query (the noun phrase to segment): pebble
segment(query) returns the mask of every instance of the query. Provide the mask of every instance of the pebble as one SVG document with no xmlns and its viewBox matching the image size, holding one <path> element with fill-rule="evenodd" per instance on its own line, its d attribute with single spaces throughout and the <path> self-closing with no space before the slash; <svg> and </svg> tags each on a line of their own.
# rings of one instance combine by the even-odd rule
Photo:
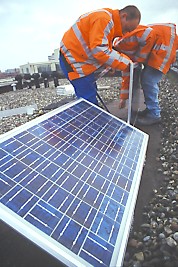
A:
<svg viewBox="0 0 178 267">
<path fill-rule="evenodd" d="M 149 241 L 151 237 L 149 236 L 147 236 L 143 238 L 144 243 L 145 242 Z"/>
<path fill-rule="evenodd" d="M 139 244 L 139 241 L 135 239 L 134 240 L 133 238 L 129 240 L 128 245 L 129 246 L 134 248 L 138 248 Z"/>
<path fill-rule="evenodd" d="M 141 228 L 150 228 L 152 226 L 149 224 L 143 224 L 142 223 Z"/>
<path fill-rule="evenodd" d="M 178 257 L 178 197 L 178 142 L 177 138 L 178 134 L 178 122 L 177 118 L 178 108 L 178 87 L 177 83 L 170 82 L 166 77 L 160 83 L 160 103 L 162 110 L 162 128 L 160 144 L 161 147 L 158 156 L 155 160 L 160 161 L 162 165 L 158 170 L 159 175 L 163 174 L 161 184 L 159 190 L 153 189 L 153 198 L 151 195 L 149 204 L 144 208 L 142 221 L 139 232 L 131 232 L 130 235 L 126 252 L 126 256 L 123 267 L 159 267 L 177 267 Z M 30 89 L 26 89 L 0 94 L 0 110 L 20 107 L 33 104 L 37 104 L 38 110 L 32 115 L 19 115 L 0 119 L 0 134 L 4 133 L 33 119 L 44 114 L 44 107 L 52 103 L 56 103 L 65 97 L 57 95 L 55 88 L 51 86 L 48 88 Z M 103 90 L 99 93 L 105 102 L 118 98 L 119 94 L 118 85 L 118 77 L 113 78 L 101 78 L 96 82 L 100 85 L 111 85 L 111 89 Z M 60 85 L 68 83 L 66 79 L 59 80 Z"/>
<path fill-rule="evenodd" d="M 55 87 L 53 81 L 48 88 L 43 88 L 45 87 L 37 88 L 33 87 L 28 89 L 24 89 L 0 94 L 0 110 L 12 109 L 26 106 L 30 105 L 35 104 L 37 105 L 38 109 L 34 114 L 28 115 L 27 114 L 17 115 L 9 117 L 5 117 L 0 119 L 0 135 L 19 126 L 35 118 L 44 114 L 44 108 L 52 103 L 56 103 L 67 97 L 58 95 Z M 104 102 L 108 102 L 115 99 L 118 99 L 119 93 L 118 86 L 121 81 L 121 79 L 117 77 L 104 77 L 97 80 L 97 84 L 101 86 L 106 85 L 110 85 L 110 89 L 102 89 L 100 93 L 101 97 L 104 101 Z M 65 85 L 70 83 L 65 79 L 59 79 L 59 85 Z"/>
<path fill-rule="evenodd" d="M 159 236 L 160 239 L 165 239 L 165 234 L 164 233 L 160 233 Z"/>
<path fill-rule="evenodd" d="M 166 226 L 165 225 L 164 230 L 166 233 L 167 234 L 169 235 L 172 234 L 173 231 L 171 230 L 170 226 Z"/>
<path fill-rule="evenodd" d="M 177 241 L 178 241 L 178 232 L 175 232 L 173 235 L 174 240 Z"/>
<path fill-rule="evenodd" d="M 140 228 L 139 234 L 136 232 L 129 234 L 132 239 L 134 234 L 134 239 L 142 242 L 141 251 L 138 246 L 132 247 L 127 246 L 127 260 L 124 261 L 123 267 L 130 266 L 128 267 L 134 266 L 135 260 L 140 263 L 140 267 L 178 267 L 178 188 L 178 138 L 177 140 L 178 132 L 178 122 L 177 118 L 178 114 L 178 87 L 177 83 L 172 82 L 165 77 L 160 83 L 161 90 L 160 91 L 160 102 L 162 109 L 162 128 L 159 154 L 155 160 L 161 162 L 162 167 L 158 169 L 158 174 L 162 176 L 161 184 L 159 189 L 153 189 L 153 196 L 150 196 L 150 200 L 147 206 L 144 207 L 142 221 L 139 228 Z M 143 251 L 144 258 L 139 258 L 139 253 Z"/>
<path fill-rule="evenodd" d="M 177 242 L 171 237 L 170 236 L 166 238 L 166 242 L 168 246 L 172 247 L 176 247 L 177 246 Z"/>
<path fill-rule="evenodd" d="M 144 261 L 144 256 L 143 252 L 137 252 L 139 253 L 135 253 L 134 256 L 136 259 L 136 260 L 140 262 L 140 261 Z"/>
</svg>

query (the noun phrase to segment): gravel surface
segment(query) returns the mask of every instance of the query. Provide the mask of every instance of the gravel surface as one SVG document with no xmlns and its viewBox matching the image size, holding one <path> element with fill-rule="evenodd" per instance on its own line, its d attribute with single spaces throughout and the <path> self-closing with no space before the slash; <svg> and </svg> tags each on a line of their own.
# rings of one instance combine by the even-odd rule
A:
<svg viewBox="0 0 178 267">
<path fill-rule="evenodd" d="M 1 94 L 0 95 L 0 110 L 5 110 L 17 108 L 26 106 L 36 104 L 38 108 L 33 115 L 22 114 L 20 115 L 15 115 L 8 117 L 4 117 L 0 119 L 0 134 L 4 133 L 31 120 L 40 115 L 43 114 L 42 110 L 46 105 L 60 101 L 63 98 L 60 96 L 58 96 L 55 88 L 51 86 L 50 88 L 41 88 L 35 89 L 37 88 L 19 90 L 5 93 Z M 65 84 L 67 84 L 67 80 L 65 79 L 61 79 L 60 81 L 60 85 Z"/>
<path fill-rule="evenodd" d="M 124 267 L 178 267 L 178 145 L 178 119 L 178 85 L 165 79 L 160 84 L 160 101 L 162 109 L 162 122 L 161 145 L 159 155 L 155 160 L 159 161 L 162 167 L 158 171 L 162 176 L 162 181 L 158 189 L 153 189 L 153 196 L 150 196 L 150 200 L 143 210 L 143 216 L 139 231 L 132 231 L 130 235 L 124 261 Z M 19 107 L 36 103 L 39 109 L 32 115 L 18 115 L 0 119 L 0 134 L 4 133 L 44 113 L 43 108 L 48 105 L 60 101 L 63 97 L 57 95 L 55 87 L 44 89 L 45 88 L 33 89 L 20 90 L 3 94 L 0 94 L 0 110 Z M 101 89 L 100 94 L 106 103 L 113 99 L 117 99 L 119 94 L 118 85 L 118 78 L 101 78 L 98 82 L 99 86 L 107 85 L 111 85 L 111 89 Z M 67 84 L 66 80 L 62 79 L 59 84 Z"/>
<path fill-rule="evenodd" d="M 43 109 L 47 106 L 53 103 L 53 104 L 57 103 L 67 96 L 59 96 L 56 89 L 53 85 L 52 82 L 50 88 L 40 88 L 36 89 L 35 87 L 31 89 L 26 89 L 8 92 L 6 93 L 0 94 L 0 111 L 3 110 L 12 109 L 26 106 L 36 104 L 37 108 L 33 115 L 22 114 L 20 115 L 14 115 L 10 117 L 6 117 L 0 118 L 0 134 L 4 133 L 29 121 L 43 114 L 44 113 Z M 101 88 L 99 91 L 101 96 L 104 101 L 108 102 L 111 100 L 118 98 L 119 94 L 118 86 L 120 82 L 120 78 L 113 77 L 111 78 L 102 78 L 98 79 L 97 84 L 100 86 L 110 86 L 110 88 L 108 89 Z M 69 84 L 69 82 L 65 79 L 59 79 L 59 85 Z"/>
<path fill-rule="evenodd" d="M 178 97 L 178 85 L 165 79 L 160 84 L 161 89 L 160 92 L 160 101 L 162 110 L 162 122 L 161 145 L 159 155 L 155 160 L 160 161 L 162 167 L 158 170 L 159 174 L 162 174 L 162 181 L 158 189 L 153 189 L 153 196 L 143 210 L 143 216 L 139 231 L 131 231 L 125 256 L 124 267 L 178 267 L 178 137 Z"/>
</svg>

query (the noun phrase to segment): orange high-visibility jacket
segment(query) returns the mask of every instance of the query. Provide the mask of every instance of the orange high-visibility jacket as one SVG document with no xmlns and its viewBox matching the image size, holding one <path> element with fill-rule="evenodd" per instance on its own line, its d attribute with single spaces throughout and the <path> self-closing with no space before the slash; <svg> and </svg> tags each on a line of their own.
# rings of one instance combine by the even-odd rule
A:
<svg viewBox="0 0 178 267">
<path fill-rule="evenodd" d="M 176 49 L 178 49 L 178 41 L 176 33 L 176 25 L 171 23 L 165 24 L 154 24 L 146 26 L 139 25 L 135 30 L 131 32 L 126 34 L 123 38 L 116 38 L 114 41 L 114 46 L 116 50 L 126 54 L 134 61 L 138 62 L 143 63 L 160 71 L 165 74 L 167 73 L 169 69 L 171 64 L 175 61 L 176 57 Z M 121 92 L 120 99 L 128 99 L 129 79 L 130 79 L 129 68 L 127 68 L 126 71 L 123 71 L 123 78 L 121 88 Z"/>
<path fill-rule="evenodd" d="M 118 10 L 114 10 L 106 8 L 94 11 L 85 14 L 79 17 L 75 24 L 65 33 L 62 39 L 60 46 L 60 51 L 64 57 L 66 64 L 70 65 L 70 70 L 68 74 L 70 80 L 76 79 L 90 74 L 92 73 L 101 67 L 105 67 L 110 66 L 113 68 L 120 70 L 124 70 L 129 64 L 130 60 L 127 56 L 117 52 L 118 51 L 113 50 L 112 45 L 113 39 L 118 36 L 122 36 L 122 30 L 120 18 Z"/>
</svg>

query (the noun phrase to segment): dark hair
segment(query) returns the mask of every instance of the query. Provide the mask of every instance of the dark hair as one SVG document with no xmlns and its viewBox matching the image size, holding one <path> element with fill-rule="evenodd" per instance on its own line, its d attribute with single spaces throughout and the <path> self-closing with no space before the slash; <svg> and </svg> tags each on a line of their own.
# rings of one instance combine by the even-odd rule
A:
<svg viewBox="0 0 178 267">
<path fill-rule="evenodd" d="M 139 19 L 140 22 L 141 18 L 141 14 L 139 10 L 136 6 L 132 5 L 129 5 L 127 6 L 122 9 L 120 9 L 120 13 L 127 13 L 128 17 L 127 18 L 128 20 Z"/>
</svg>

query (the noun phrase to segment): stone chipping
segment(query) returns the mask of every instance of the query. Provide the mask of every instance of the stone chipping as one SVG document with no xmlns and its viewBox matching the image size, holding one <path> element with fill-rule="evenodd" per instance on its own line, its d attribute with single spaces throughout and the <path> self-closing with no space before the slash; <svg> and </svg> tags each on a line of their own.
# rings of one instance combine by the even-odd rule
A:
<svg viewBox="0 0 178 267">
<path fill-rule="evenodd" d="M 160 82 L 160 102 L 162 109 L 162 125 L 161 142 L 159 154 L 155 160 L 161 161 L 161 167 L 158 171 L 162 176 L 162 181 L 158 189 L 153 189 L 153 196 L 150 196 L 150 201 L 144 208 L 142 214 L 142 223 L 139 228 L 139 231 L 131 231 L 128 242 L 123 267 L 178 267 L 178 137 L 178 86 L 175 82 L 171 82 L 166 78 Z M 54 87 L 48 88 L 18 90 L 15 92 L 11 92 L 0 94 L 0 110 L 19 107 L 36 103 L 38 108 L 33 115 L 23 114 L 0 119 L 0 135 L 35 118 L 44 114 L 44 107 L 52 103 L 56 103 L 65 97 L 63 96 L 58 96 Z M 109 102 L 113 99 L 117 99 L 119 95 L 119 89 L 118 78 L 101 78 L 97 83 L 102 86 L 111 85 L 110 89 L 101 89 L 100 94 L 105 102 Z M 66 79 L 60 79 L 60 85 L 67 84 Z"/>
<path fill-rule="evenodd" d="M 53 104 L 57 103 L 67 96 L 58 95 L 56 88 L 51 83 L 51 86 L 47 88 L 42 87 L 37 89 L 34 87 L 30 89 L 26 89 L 8 92 L 6 93 L 0 94 L 0 111 L 3 110 L 12 109 L 37 104 L 37 109 L 32 115 L 24 114 L 0 118 L 0 135 L 19 126 L 49 111 L 44 111 L 45 107 L 53 103 Z M 120 78 L 115 77 L 109 78 L 101 78 L 96 82 L 100 86 L 110 86 L 110 88 L 102 88 L 100 91 L 100 95 L 105 102 L 108 102 L 114 99 L 118 99 L 119 93 L 118 85 L 120 82 Z M 69 83 L 66 79 L 59 79 L 59 85 L 65 85 Z"/>
<path fill-rule="evenodd" d="M 142 223 L 139 228 L 139 231 L 132 231 L 129 238 L 123 267 L 178 267 L 178 96 L 178 86 L 176 82 L 171 82 L 165 78 L 160 84 L 160 103 L 162 111 L 162 121 L 161 144 L 158 157 L 155 159 L 161 162 L 161 168 L 157 171 L 162 174 L 162 181 L 158 189 L 153 189 L 153 196 L 151 196 L 148 205 L 144 206 L 143 213 Z"/>
</svg>

